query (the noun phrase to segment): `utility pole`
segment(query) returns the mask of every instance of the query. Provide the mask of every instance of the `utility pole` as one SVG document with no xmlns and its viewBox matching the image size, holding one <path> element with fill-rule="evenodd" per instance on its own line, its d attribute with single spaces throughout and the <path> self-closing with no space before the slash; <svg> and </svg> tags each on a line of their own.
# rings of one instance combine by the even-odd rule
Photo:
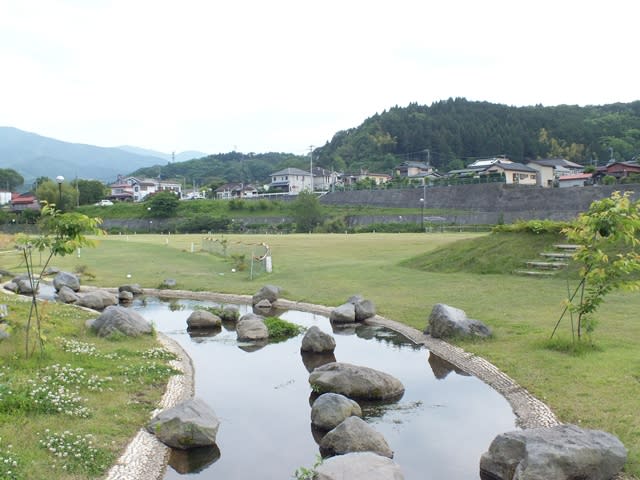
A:
<svg viewBox="0 0 640 480">
<path fill-rule="evenodd" d="M 311 185 L 311 191 L 313 194 L 314 190 L 314 186 L 313 167 L 313 145 L 310 145 L 309 150 L 310 148 L 310 165 Z"/>
</svg>

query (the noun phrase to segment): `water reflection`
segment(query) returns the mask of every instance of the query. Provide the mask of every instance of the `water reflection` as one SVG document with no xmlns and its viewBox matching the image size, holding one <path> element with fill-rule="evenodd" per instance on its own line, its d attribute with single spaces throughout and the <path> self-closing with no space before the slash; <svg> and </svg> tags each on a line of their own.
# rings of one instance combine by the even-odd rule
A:
<svg viewBox="0 0 640 480">
<path fill-rule="evenodd" d="M 185 450 L 171 449 L 168 465 L 176 472 L 182 474 L 193 474 L 201 472 L 213 464 L 221 457 L 221 453 L 217 445 L 213 445 Z"/>
<path fill-rule="evenodd" d="M 249 342 L 237 342 L 233 324 L 226 324 L 216 336 L 192 338 L 186 330 L 186 320 L 195 307 L 201 304 L 215 306 L 215 302 L 178 301 L 182 308 L 170 311 L 166 303 L 148 297 L 145 307 L 138 301 L 133 306 L 155 323 L 157 329 L 179 342 L 191 357 L 195 368 L 196 395 L 206 401 L 216 412 L 222 423 L 216 440 L 224 455 L 198 472 L 188 474 L 192 480 L 215 478 L 228 480 L 256 478 L 255 469 L 260 468 L 260 480 L 291 478 L 297 467 L 312 465 L 319 451 L 315 433 L 310 431 L 311 391 L 308 381 L 310 371 L 325 361 L 337 361 L 370 367 L 393 375 L 405 385 L 405 395 L 395 404 L 362 405 L 364 419 L 384 437 L 395 453 L 394 459 L 401 467 L 407 480 L 421 479 L 426 477 L 459 480 L 477 479 L 480 457 L 498 433 L 515 429 L 515 420 L 509 404 L 496 392 L 474 377 L 464 375 L 432 358 L 426 349 L 414 345 L 402 336 L 384 329 L 353 325 L 335 332 L 336 348 L 332 358 L 313 358 L 300 353 L 302 334 L 283 343 L 255 345 Z M 281 314 L 281 318 L 308 328 L 314 325 L 330 335 L 334 330 L 327 317 L 303 312 L 288 311 Z M 165 474 L 165 480 L 184 480 L 184 475 L 171 467 Z M 251 305 L 239 305 L 241 315 L 251 311 Z"/>
<path fill-rule="evenodd" d="M 222 329 L 221 327 L 215 327 L 211 328 L 205 328 L 191 329 L 187 329 L 189 335 L 193 341 L 197 342 L 202 338 L 213 337 L 221 333 Z"/>
<path fill-rule="evenodd" d="M 439 380 L 443 380 L 452 372 L 465 376 L 470 376 L 468 373 L 460 369 L 451 363 L 443 359 L 439 356 L 433 353 L 434 352 L 429 352 L 428 362 L 430 366 L 435 377 Z"/>
<path fill-rule="evenodd" d="M 312 372 L 316 368 L 323 365 L 337 361 L 334 352 L 328 353 L 301 352 L 302 361 L 304 365 L 308 372 Z"/>
</svg>

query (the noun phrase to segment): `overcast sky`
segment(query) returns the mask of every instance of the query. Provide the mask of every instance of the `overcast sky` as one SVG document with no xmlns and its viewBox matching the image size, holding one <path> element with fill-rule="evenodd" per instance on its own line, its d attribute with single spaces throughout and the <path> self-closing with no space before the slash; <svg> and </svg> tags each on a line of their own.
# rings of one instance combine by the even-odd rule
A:
<svg viewBox="0 0 640 480">
<path fill-rule="evenodd" d="M 640 3 L 636 0 L 581 1 L 531 0 L 321 0 L 121 0 L 0 0 L 0 126 L 10 126 L 66 141 L 103 146 L 132 145 L 164 152 L 198 150 L 206 153 L 279 151 L 301 154 L 330 140 L 337 131 L 358 126 L 368 117 L 397 105 L 426 104 L 452 97 L 514 105 L 602 104 L 640 100 Z"/>
</svg>

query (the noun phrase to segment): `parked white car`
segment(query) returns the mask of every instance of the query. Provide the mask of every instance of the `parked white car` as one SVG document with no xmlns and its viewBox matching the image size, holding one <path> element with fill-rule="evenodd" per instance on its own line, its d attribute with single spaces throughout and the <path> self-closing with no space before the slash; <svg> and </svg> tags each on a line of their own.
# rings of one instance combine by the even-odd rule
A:
<svg viewBox="0 0 640 480">
<path fill-rule="evenodd" d="M 107 199 L 103 199 L 93 205 L 100 206 L 112 206 L 113 204 L 113 202 Z"/>
</svg>

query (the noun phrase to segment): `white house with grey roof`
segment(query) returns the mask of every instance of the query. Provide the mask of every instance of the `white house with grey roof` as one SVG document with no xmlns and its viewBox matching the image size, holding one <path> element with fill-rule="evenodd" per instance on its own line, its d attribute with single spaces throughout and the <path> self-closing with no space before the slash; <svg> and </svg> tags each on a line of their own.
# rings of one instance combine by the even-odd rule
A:
<svg viewBox="0 0 640 480">
<path fill-rule="evenodd" d="M 287 168 L 271 174 L 271 182 L 268 186 L 268 192 L 276 192 L 287 193 L 292 195 L 296 195 L 305 190 L 309 191 L 313 191 L 313 180 L 309 171 L 305 171 L 297 168 Z"/>
<path fill-rule="evenodd" d="M 568 175 L 577 175 L 582 174 L 584 170 L 584 166 L 561 158 L 557 158 L 553 159 L 540 159 L 529 161 L 526 165 L 539 171 L 538 181 L 538 185 L 545 187 L 552 187 L 557 184 L 557 181 L 560 177 Z"/>
</svg>

